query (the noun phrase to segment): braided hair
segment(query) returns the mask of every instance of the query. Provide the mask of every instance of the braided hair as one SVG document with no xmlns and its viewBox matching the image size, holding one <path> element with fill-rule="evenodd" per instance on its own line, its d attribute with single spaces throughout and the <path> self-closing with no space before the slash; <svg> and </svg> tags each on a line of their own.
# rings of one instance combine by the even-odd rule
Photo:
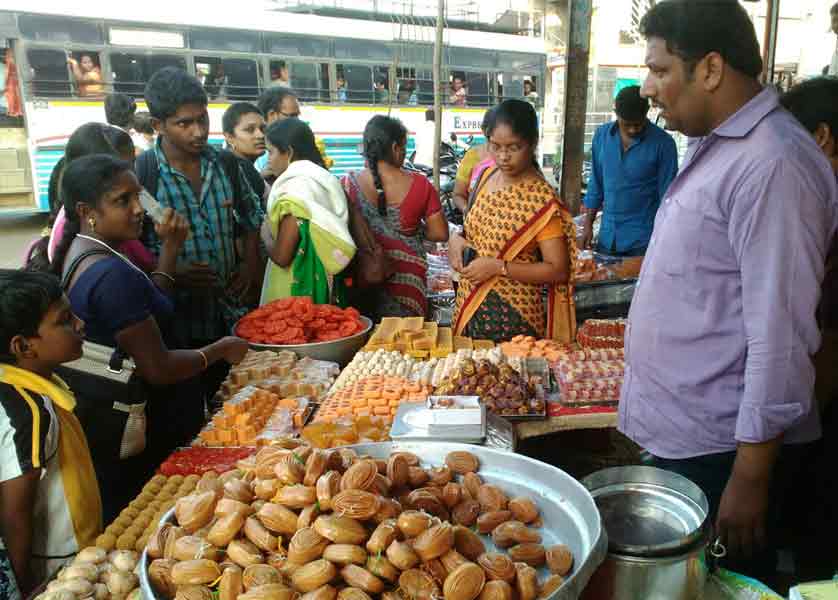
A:
<svg viewBox="0 0 838 600">
<path fill-rule="evenodd" d="M 393 153 L 392 144 L 405 144 L 407 139 L 407 130 L 400 120 L 382 115 L 376 115 L 366 125 L 363 136 L 363 154 L 367 161 L 378 196 L 377 201 L 379 215 L 385 216 L 387 211 L 386 197 L 378 166 L 381 161 L 397 167 L 401 167 Z"/>
<path fill-rule="evenodd" d="M 61 240 L 55 250 L 52 263 L 52 272 L 60 277 L 63 271 L 65 258 L 74 239 L 81 232 L 81 223 L 77 205 L 84 203 L 94 208 L 99 208 L 102 198 L 121 174 L 133 170 L 129 163 L 107 154 L 94 154 L 79 158 L 67 164 L 61 182 L 65 209 L 66 221 Z"/>
</svg>

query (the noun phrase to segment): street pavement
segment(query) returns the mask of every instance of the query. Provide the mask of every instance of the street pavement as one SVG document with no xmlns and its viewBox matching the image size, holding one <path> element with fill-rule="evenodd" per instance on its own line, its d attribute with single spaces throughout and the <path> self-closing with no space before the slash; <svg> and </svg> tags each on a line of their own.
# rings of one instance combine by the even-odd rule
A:
<svg viewBox="0 0 838 600">
<path fill-rule="evenodd" d="M 32 241 L 39 236 L 46 222 L 46 215 L 35 215 L 37 216 L 13 217 L 0 216 L 0 268 L 18 268 L 22 266 L 23 256 Z"/>
</svg>

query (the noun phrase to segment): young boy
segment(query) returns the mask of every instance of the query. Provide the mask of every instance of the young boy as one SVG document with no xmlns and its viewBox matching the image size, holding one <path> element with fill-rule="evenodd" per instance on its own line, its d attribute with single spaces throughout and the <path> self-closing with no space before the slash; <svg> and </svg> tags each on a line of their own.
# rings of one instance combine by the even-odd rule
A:
<svg viewBox="0 0 838 600">
<path fill-rule="evenodd" d="M 82 357 L 83 325 L 73 313 L 57 279 L 49 274 L 1 269 L 0 274 L 0 535 L 21 593 L 24 598 L 49 574 L 80 549 L 93 543 L 101 528 L 101 506 L 98 485 L 84 434 L 73 412 L 75 401 L 71 391 L 54 374 L 55 367 Z"/>
<path fill-rule="evenodd" d="M 196 78 L 173 66 L 156 71 L 146 86 L 145 97 L 158 138 L 149 153 L 156 168 L 155 186 L 145 179 L 147 155 L 138 158 L 137 169 L 142 184 L 148 189 L 156 189 L 155 198 L 165 208 L 171 208 L 185 217 L 189 221 L 191 235 L 183 247 L 176 276 L 176 326 L 179 337 L 188 348 L 200 348 L 229 334 L 234 321 L 245 313 L 237 304 L 236 298 L 255 303 L 261 290 L 264 266 L 259 247 L 259 232 L 263 216 L 260 199 L 252 190 L 235 157 L 227 152 L 238 181 L 231 181 L 231 168 L 224 155 L 208 143 L 209 121 L 207 95 Z M 205 396 L 211 398 L 226 375 L 226 365 L 208 369 L 202 378 Z M 236 254 L 236 225 L 244 237 L 243 262 Z M 153 250 L 160 245 L 152 231 L 145 243 Z"/>
</svg>

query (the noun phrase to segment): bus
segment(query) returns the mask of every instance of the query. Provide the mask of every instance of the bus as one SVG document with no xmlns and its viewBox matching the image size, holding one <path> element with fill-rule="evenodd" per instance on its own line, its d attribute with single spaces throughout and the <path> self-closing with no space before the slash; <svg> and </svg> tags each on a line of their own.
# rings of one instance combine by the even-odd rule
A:
<svg viewBox="0 0 838 600">
<path fill-rule="evenodd" d="M 18 154 L 27 159 L 32 190 L 27 199 L 16 204 L 3 201 L 2 176 L 0 180 L 0 211 L 48 212 L 48 181 L 70 134 L 83 122 L 104 121 L 104 95 L 115 91 L 136 97 L 139 110 L 146 110 L 142 95 L 146 82 L 160 67 L 175 66 L 198 76 L 209 94 L 210 142 L 223 144 L 221 116 L 232 101 L 255 101 L 261 92 L 271 85 L 287 84 L 300 96 L 302 115 L 325 145 L 336 175 L 364 166 L 359 150 L 365 124 L 374 114 L 390 114 L 402 120 L 410 132 L 416 132 L 425 118 L 425 110 L 433 105 L 432 57 L 433 23 L 410 26 L 412 40 L 404 39 L 404 27 L 394 22 L 273 10 L 263 7 L 225 11 L 221 2 L 206 2 L 199 11 L 192 4 L 172 2 L 165 10 L 155 11 L 144 3 L 75 3 L 64 0 L 6 1 L 0 12 L 0 48 L 12 56 L 17 68 L 23 114 L 21 137 L 26 145 Z M 445 30 L 444 79 L 461 78 L 467 91 L 465 102 L 452 105 L 444 93 L 443 131 L 481 140 L 480 126 L 485 109 L 508 97 L 524 98 L 524 81 L 531 81 L 536 93 L 527 97 L 538 105 L 544 96 L 545 51 L 542 39 L 523 35 L 451 28 Z M 78 85 L 71 61 L 91 60 L 101 75 L 102 85 Z M 0 176 L 4 150 L 0 147 Z"/>
</svg>

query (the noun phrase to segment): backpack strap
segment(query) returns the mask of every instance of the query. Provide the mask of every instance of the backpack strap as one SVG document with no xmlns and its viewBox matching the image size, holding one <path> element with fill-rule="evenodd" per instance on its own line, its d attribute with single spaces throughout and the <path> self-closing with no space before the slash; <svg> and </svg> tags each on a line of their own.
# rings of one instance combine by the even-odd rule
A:
<svg viewBox="0 0 838 600">
<path fill-rule="evenodd" d="M 152 148 L 145 151 L 136 158 L 135 163 L 135 169 L 139 182 L 150 194 L 156 198 L 158 189 L 159 170 L 159 166 L 155 150 Z"/>
</svg>

